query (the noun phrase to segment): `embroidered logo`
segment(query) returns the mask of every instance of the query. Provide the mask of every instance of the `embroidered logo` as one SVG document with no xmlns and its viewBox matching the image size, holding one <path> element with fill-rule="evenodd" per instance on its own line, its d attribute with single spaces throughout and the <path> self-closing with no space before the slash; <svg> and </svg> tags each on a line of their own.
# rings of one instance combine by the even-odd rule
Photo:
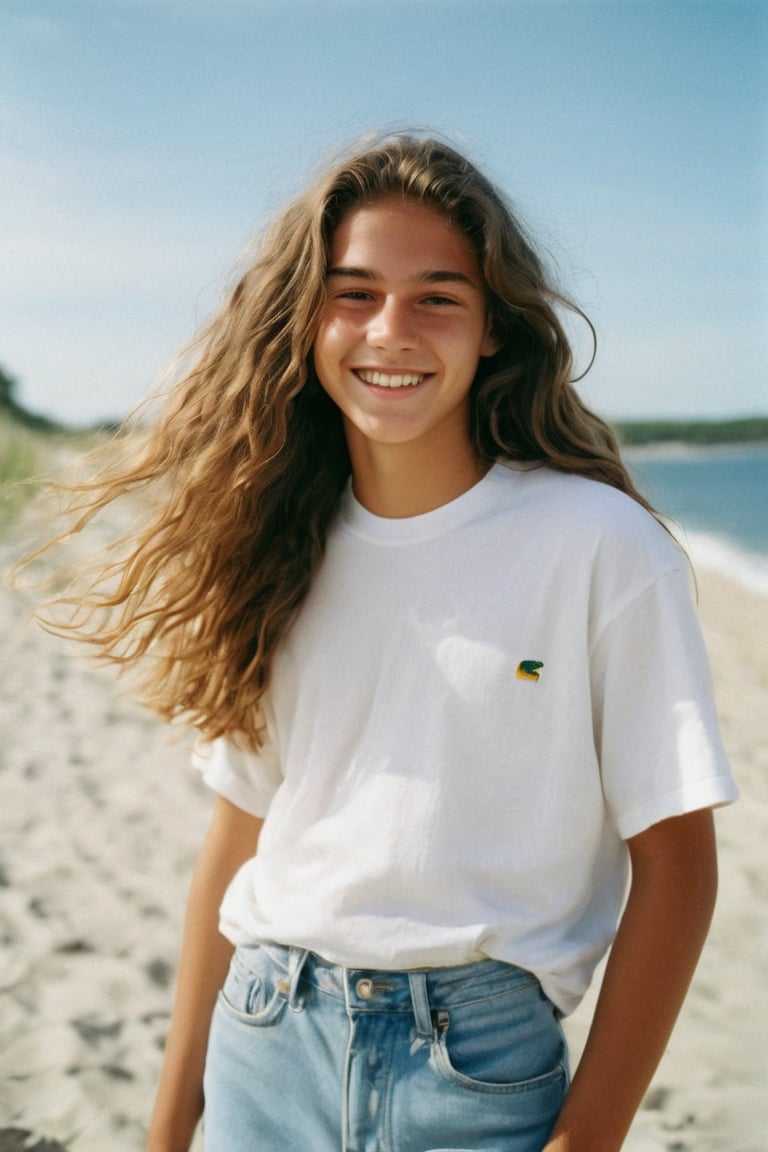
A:
<svg viewBox="0 0 768 1152">
<path fill-rule="evenodd" d="M 536 660 L 523 660 L 518 665 L 516 671 L 516 677 L 520 679 L 538 681 L 540 678 L 540 670 L 544 667 L 543 662 Z"/>
</svg>

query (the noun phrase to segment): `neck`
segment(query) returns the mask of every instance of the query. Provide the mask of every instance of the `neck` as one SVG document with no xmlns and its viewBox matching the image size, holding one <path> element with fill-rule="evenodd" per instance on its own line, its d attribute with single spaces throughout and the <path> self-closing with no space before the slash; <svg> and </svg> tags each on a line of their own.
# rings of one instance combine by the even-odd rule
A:
<svg viewBox="0 0 768 1152">
<path fill-rule="evenodd" d="M 417 453 L 411 445 L 379 445 L 364 441 L 349 444 L 352 467 L 353 490 L 360 503 L 373 514 L 388 518 L 405 518 L 427 513 L 457 498 L 476 484 L 488 469 L 479 463 L 468 443 L 463 451 L 426 453 L 421 446 Z"/>
</svg>

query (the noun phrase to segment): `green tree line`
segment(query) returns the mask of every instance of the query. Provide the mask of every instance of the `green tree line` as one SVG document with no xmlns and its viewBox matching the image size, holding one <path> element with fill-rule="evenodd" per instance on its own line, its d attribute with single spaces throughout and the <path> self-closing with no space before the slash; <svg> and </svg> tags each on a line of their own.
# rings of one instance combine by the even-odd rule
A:
<svg viewBox="0 0 768 1152">
<path fill-rule="evenodd" d="M 704 446 L 731 443 L 753 443 L 768 440 L 768 416 L 755 416 L 736 419 L 682 421 L 678 420 L 618 421 L 613 424 L 622 446 L 634 446 L 674 442 Z"/>
</svg>

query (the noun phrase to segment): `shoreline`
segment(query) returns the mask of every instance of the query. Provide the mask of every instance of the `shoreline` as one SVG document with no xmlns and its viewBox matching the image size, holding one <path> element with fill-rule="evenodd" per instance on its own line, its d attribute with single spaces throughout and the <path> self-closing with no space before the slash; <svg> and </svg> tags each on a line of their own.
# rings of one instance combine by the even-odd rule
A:
<svg viewBox="0 0 768 1152">
<path fill-rule="evenodd" d="M 768 491 L 768 442 L 748 445 L 722 445 L 703 448 L 664 445 L 624 454 L 636 487 L 659 509 L 663 522 L 680 543 L 697 569 L 705 568 L 718 572 L 749 590 L 768 596 L 768 522 L 764 496 Z"/>
<path fill-rule="evenodd" d="M 762 453 L 768 452 L 768 438 L 750 441 L 725 441 L 706 444 L 682 440 L 666 440 L 650 441 L 644 444 L 620 444 L 621 457 L 631 464 L 636 460 L 651 459 L 675 459 L 704 458 L 716 455 L 747 455 L 753 452 Z"/>
<path fill-rule="evenodd" d="M 747 592 L 764 598 L 768 598 L 768 553 L 752 551 L 740 546 L 724 535 L 694 530 L 687 532 L 674 522 L 668 525 L 690 558 L 695 574 L 705 573 L 719 577 Z"/>
</svg>

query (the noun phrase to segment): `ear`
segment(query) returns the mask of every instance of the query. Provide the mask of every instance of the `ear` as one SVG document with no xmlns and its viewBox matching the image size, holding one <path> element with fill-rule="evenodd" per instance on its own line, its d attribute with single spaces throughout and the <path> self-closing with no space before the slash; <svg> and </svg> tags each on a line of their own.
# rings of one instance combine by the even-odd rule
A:
<svg viewBox="0 0 768 1152">
<path fill-rule="evenodd" d="M 480 357 L 490 357 L 500 350 L 501 344 L 498 338 L 494 335 L 492 318 L 489 313 L 487 318 L 485 330 L 482 342 L 480 348 Z"/>
</svg>

